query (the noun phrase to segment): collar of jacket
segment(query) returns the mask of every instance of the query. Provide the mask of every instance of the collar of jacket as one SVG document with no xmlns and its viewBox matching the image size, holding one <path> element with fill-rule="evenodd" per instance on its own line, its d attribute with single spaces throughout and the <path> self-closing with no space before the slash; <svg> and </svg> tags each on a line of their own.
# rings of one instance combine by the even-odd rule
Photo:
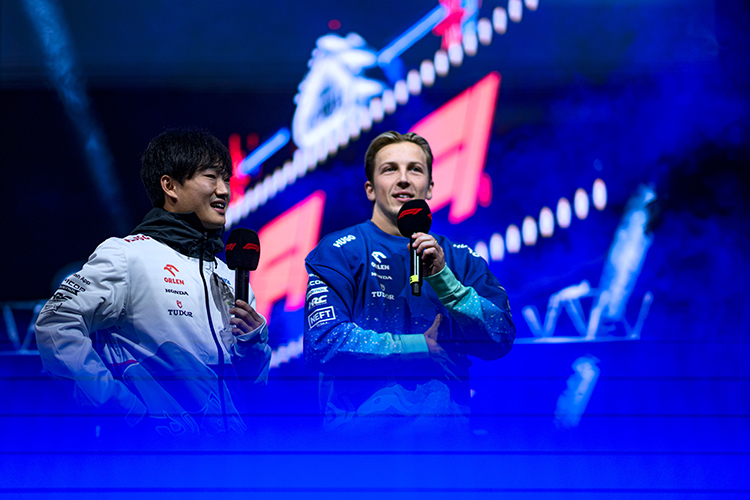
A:
<svg viewBox="0 0 750 500">
<path fill-rule="evenodd" d="M 202 247 L 204 260 L 214 260 L 215 256 L 223 250 L 223 237 L 224 227 L 217 230 L 208 230 L 204 228 L 199 218 L 194 212 L 184 213 L 169 212 L 161 208 L 153 208 L 144 218 L 142 222 L 130 234 L 143 234 L 169 246 L 180 253 L 195 258 L 199 258 Z M 206 238 L 202 246 L 202 239 Z"/>
</svg>

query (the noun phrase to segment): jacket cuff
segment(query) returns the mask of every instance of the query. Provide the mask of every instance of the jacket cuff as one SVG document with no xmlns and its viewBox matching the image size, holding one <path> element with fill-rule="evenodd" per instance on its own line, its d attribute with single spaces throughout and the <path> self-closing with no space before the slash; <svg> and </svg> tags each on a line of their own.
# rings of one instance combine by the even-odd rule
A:
<svg viewBox="0 0 750 500">
<path fill-rule="evenodd" d="M 268 337 L 267 323 L 265 318 L 261 316 L 263 319 L 263 323 L 258 327 L 252 331 L 235 337 L 237 341 L 240 345 L 251 345 L 257 343 L 267 343 Z"/>
<path fill-rule="evenodd" d="M 446 264 L 441 271 L 433 275 L 424 278 L 437 294 L 442 303 L 444 299 L 449 298 L 460 290 L 463 286 L 455 276 L 449 267 Z"/>
<path fill-rule="evenodd" d="M 403 354 L 418 353 L 424 353 L 429 351 L 425 337 L 421 334 L 411 334 L 409 335 L 401 335 L 400 338 L 403 348 Z"/>
</svg>

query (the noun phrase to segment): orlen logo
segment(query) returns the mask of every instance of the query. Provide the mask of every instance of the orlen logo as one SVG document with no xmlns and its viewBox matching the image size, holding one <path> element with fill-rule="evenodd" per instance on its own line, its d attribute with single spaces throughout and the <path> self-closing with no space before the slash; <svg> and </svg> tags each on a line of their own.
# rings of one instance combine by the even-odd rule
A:
<svg viewBox="0 0 750 500">
<path fill-rule="evenodd" d="M 178 285 L 184 285 L 184 280 L 176 278 L 176 273 L 179 273 L 179 270 L 174 266 L 168 263 L 163 269 L 167 271 L 175 278 L 164 277 L 164 281 L 171 284 Z"/>
<path fill-rule="evenodd" d="M 381 259 L 387 258 L 386 257 L 386 255 L 381 252 L 379 252 L 375 251 L 377 252 L 372 252 L 372 257 L 379 263 L 381 263 Z"/>
</svg>

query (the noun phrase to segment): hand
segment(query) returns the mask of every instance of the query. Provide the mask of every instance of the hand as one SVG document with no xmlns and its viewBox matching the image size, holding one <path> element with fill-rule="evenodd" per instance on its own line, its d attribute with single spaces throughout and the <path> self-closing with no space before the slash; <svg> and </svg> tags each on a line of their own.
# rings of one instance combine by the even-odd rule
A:
<svg viewBox="0 0 750 500">
<path fill-rule="evenodd" d="M 424 334 L 429 350 L 431 357 L 445 358 L 448 359 L 447 352 L 441 347 L 437 341 L 438 335 L 438 329 L 443 317 L 441 314 L 437 314 L 433 323 L 430 327 Z"/>
<path fill-rule="evenodd" d="M 234 316 L 230 321 L 232 328 L 232 334 L 236 336 L 252 332 L 259 327 L 263 325 L 264 320 L 248 303 L 241 300 L 237 300 L 234 307 L 229 310 L 229 313 Z"/>
<path fill-rule="evenodd" d="M 442 348 L 438 342 L 438 334 L 439 326 L 443 319 L 442 314 L 437 314 L 433 323 L 430 327 L 424 334 L 427 343 L 431 358 L 444 365 L 450 367 L 464 366 L 465 367 L 471 366 L 471 362 L 467 359 L 459 355 L 451 356 L 449 352 Z"/>
<path fill-rule="evenodd" d="M 420 255 L 424 266 L 426 276 L 431 276 L 441 271 L 445 266 L 445 257 L 444 252 L 434 237 L 428 234 L 417 232 L 412 235 L 411 247 L 416 249 L 418 255 Z"/>
</svg>

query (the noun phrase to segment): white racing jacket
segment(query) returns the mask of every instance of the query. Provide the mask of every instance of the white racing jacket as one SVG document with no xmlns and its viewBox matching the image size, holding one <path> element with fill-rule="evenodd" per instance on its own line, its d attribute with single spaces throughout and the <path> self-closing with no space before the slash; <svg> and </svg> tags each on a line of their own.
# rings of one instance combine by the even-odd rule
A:
<svg viewBox="0 0 750 500">
<path fill-rule="evenodd" d="M 242 433 L 246 428 L 241 417 L 243 392 L 267 381 L 271 350 L 267 343 L 267 323 L 252 332 L 235 338 L 231 332 L 229 308 L 234 304 L 234 274 L 224 263 L 212 257 L 221 246 L 220 235 L 212 238 L 194 228 L 197 217 L 193 214 L 174 214 L 154 208 L 130 237 L 106 239 L 92 254 L 82 270 L 65 279 L 56 293 L 43 308 L 36 323 L 36 338 L 44 366 L 55 379 L 66 381 L 79 404 L 98 407 L 105 412 L 125 415 L 133 425 L 149 414 L 160 433 L 216 434 L 229 428 Z M 249 303 L 255 307 L 255 294 L 250 290 Z"/>
</svg>

